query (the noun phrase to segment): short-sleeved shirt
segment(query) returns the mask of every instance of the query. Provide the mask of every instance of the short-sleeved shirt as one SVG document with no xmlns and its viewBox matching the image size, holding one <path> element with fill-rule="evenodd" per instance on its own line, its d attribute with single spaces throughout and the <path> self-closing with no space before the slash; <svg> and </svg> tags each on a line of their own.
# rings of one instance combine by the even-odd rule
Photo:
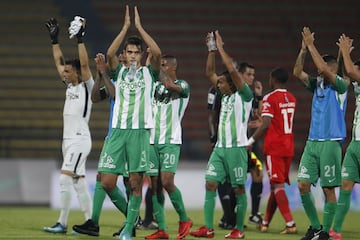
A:
<svg viewBox="0 0 360 240">
<path fill-rule="evenodd" d="M 252 91 L 246 83 L 244 85 L 242 90 L 238 90 L 234 93 L 230 95 L 223 95 L 221 101 L 221 107 L 219 119 L 218 132 L 218 136 L 217 140 L 216 147 L 223 148 L 228 148 L 246 146 L 247 142 L 247 131 L 248 121 L 250 113 L 252 106 L 253 95 Z"/>
<path fill-rule="evenodd" d="M 162 83 L 157 82 L 155 88 L 155 94 L 152 102 L 153 112 L 155 120 L 155 127 L 150 130 L 150 144 L 182 144 L 182 131 L 181 122 L 188 104 L 190 95 L 190 89 L 189 85 L 186 81 L 182 80 L 176 80 L 174 83 L 181 87 L 181 93 L 173 92 L 166 89 Z"/>
<path fill-rule="evenodd" d="M 159 75 L 158 71 L 155 72 L 150 65 L 138 68 L 133 74 L 130 68 L 120 64 L 115 75 L 114 82 L 115 80 L 115 102 L 112 123 L 112 128 L 129 129 L 149 129 L 154 127 L 154 122 L 151 104 L 154 92 L 154 83 Z"/>
<path fill-rule="evenodd" d="M 294 96 L 289 92 L 285 89 L 277 89 L 264 96 L 263 100 L 262 109 L 262 116 L 267 116 L 271 118 L 271 122 L 269 128 L 266 133 L 264 139 L 264 155 L 283 156 L 293 156 L 294 154 L 293 120 L 295 112 L 296 104 L 296 100 Z"/>
<path fill-rule="evenodd" d="M 63 139 L 81 138 L 86 137 L 90 137 L 90 132 L 88 124 L 90 118 L 92 105 L 91 96 L 92 89 L 94 85 L 94 81 L 92 77 L 88 80 L 82 82 L 75 86 L 71 84 L 67 84 L 66 94 L 66 98 L 63 110 Z"/>
</svg>

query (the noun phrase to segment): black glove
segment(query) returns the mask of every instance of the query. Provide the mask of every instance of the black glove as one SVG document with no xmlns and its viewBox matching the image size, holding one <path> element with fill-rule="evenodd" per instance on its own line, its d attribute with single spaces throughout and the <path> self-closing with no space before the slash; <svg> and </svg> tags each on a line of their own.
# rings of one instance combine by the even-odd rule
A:
<svg viewBox="0 0 360 240">
<path fill-rule="evenodd" d="M 50 18 L 45 24 L 46 28 L 48 29 L 52 44 L 57 44 L 58 42 L 59 29 L 59 25 L 56 19 L 54 18 Z"/>
<path fill-rule="evenodd" d="M 83 20 L 79 20 L 83 22 L 83 25 L 81 27 L 79 31 L 76 35 L 78 42 L 79 43 L 83 43 L 83 39 L 82 38 L 85 34 L 85 25 L 86 21 L 85 19 Z"/>
</svg>

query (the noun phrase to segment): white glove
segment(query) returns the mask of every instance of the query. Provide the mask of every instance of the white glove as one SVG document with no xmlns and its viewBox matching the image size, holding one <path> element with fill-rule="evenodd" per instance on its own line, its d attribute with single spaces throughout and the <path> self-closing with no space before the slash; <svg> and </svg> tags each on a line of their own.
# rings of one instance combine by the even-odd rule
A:
<svg viewBox="0 0 360 240">
<path fill-rule="evenodd" d="M 217 49 L 216 45 L 214 32 L 210 32 L 212 33 L 209 33 L 207 37 L 206 42 L 208 49 L 209 52 L 214 51 L 218 50 Z"/>
<path fill-rule="evenodd" d="M 82 36 L 84 36 L 85 32 L 84 30 L 85 26 L 85 18 L 79 16 L 75 16 L 73 21 L 71 21 L 70 26 L 68 29 L 70 35 L 69 38 L 71 39 L 78 34 L 81 29 L 82 27 L 83 29 L 81 35 Z"/>
</svg>

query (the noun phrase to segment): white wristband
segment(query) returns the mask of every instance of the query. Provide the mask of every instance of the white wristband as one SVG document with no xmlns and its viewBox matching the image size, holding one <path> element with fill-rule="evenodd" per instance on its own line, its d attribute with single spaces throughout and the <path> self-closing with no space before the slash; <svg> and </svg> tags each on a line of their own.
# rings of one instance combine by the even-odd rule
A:
<svg viewBox="0 0 360 240">
<path fill-rule="evenodd" d="M 252 145 L 255 141 L 256 140 L 252 137 L 251 136 L 248 140 L 247 145 L 248 146 Z"/>
</svg>

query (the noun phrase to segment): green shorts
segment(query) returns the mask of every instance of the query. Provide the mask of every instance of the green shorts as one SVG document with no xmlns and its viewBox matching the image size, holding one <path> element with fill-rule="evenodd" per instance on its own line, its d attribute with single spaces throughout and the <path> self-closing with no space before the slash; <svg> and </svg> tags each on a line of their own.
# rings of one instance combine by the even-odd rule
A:
<svg viewBox="0 0 360 240">
<path fill-rule="evenodd" d="M 342 179 L 349 180 L 356 183 L 360 183 L 360 179 L 359 175 L 360 169 L 360 150 L 359 152 L 360 146 L 360 141 L 353 141 L 352 140 L 347 148 L 342 167 L 342 171 L 341 176 L 342 174 Z"/>
<path fill-rule="evenodd" d="M 180 152 L 180 146 L 182 145 L 174 144 L 153 144 L 155 145 L 151 145 L 148 163 L 149 165 L 149 169 L 147 173 L 148 176 L 157 176 L 159 175 L 159 171 L 164 172 L 169 172 L 176 173 L 177 168 L 179 160 Z"/>
<path fill-rule="evenodd" d="M 98 171 L 100 172 L 118 175 L 121 174 L 125 174 L 128 169 L 128 173 L 137 172 L 146 172 L 148 169 L 148 163 L 147 165 L 150 144 L 149 143 L 149 138 L 150 138 L 148 129 L 112 129 L 111 134 L 102 152 L 103 152 L 101 156 L 100 161 L 102 165 L 98 167 Z"/>
<path fill-rule="evenodd" d="M 335 187 L 341 185 L 341 163 L 342 151 L 340 143 L 337 141 L 309 141 L 308 139 L 303 153 L 301 159 L 298 171 L 297 180 L 309 182 L 315 186 L 320 177 L 320 185 L 323 187 Z"/>
<path fill-rule="evenodd" d="M 207 181 L 211 181 L 219 183 L 225 182 L 226 180 L 230 182 L 233 187 L 241 185 L 245 185 L 246 181 L 247 174 L 248 160 L 248 155 L 247 151 L 245 147 L 225 148 L 221 148 L 215 147 L 210 157 L 206 170 L 205 177 Z"/>
</svg>

